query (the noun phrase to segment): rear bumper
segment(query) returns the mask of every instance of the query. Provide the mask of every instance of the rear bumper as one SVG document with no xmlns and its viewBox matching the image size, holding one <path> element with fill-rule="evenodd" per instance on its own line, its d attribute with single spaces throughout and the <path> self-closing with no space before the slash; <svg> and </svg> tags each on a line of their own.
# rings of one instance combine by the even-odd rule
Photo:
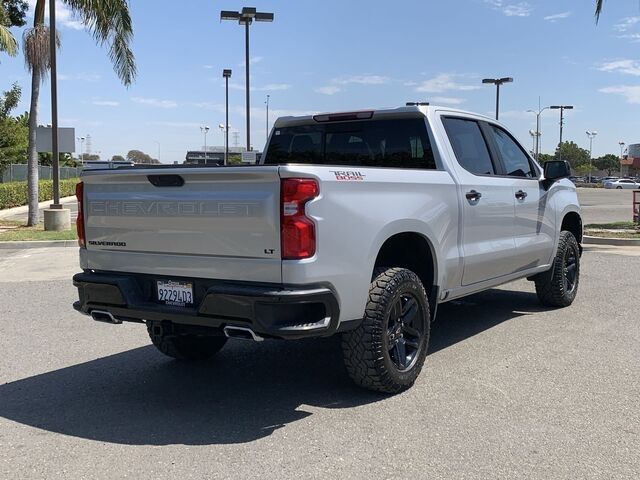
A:
<svg viewBox="0 0 640 480">
<path fill-rule="evenodd" d="M 73 284 L 78 288 L 79 300 L 72 305 L 80 312 L 90 316 L 92 310 L 107 311 L 120 321 L 167 321 L 177 324 L 212 328 L 221 330 L 226 326 L 238 326 L 248 328 L 263 336 L 292 339 L 330 335 L 338 331 L 339 307 L 336 296 L 332 290 L 323 286 L 288 287 L 283 285 L 253 284 L 187 278 L 181 279 L 192 282 L 194 290 L 194 307 L 172 307 L 157 302 L 155 282 L 163 277 L 136 274 L 84 272 L 73 276 Z"/>
</svg>

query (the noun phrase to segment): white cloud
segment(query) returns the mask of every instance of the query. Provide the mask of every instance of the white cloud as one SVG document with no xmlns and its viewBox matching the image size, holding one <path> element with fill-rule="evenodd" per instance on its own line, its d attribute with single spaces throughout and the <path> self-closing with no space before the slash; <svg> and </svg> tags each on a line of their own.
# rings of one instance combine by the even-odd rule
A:
<svg viewBox="0 0 640 480">
<path fill-rule="evenodd" d="M 79 73 L 75 74 L 58 74 L 58 80 L 63 81 L 77 81 L 94 82 L 99 81 L 102 77 L 98 74 L 90 73 Z"/>
<path fill-rule="evenodd" d="M 212 65 L 203 65 L 204 70 L 205 69 L 209 69 L 209 70 L 214 68 L 214 66 Z"/>
<path fill-rule="evenodd" d="M 602 88 L 599 91 L 602 93 L 613 94 L 617 94 L 626 97 L 628 103 L 635 104 L 640 104 L 640 85 L 636 86 L 614 86 Z"/>
<path fill-rule="evenodd" d="M 429 99 L 431 103 L 435 104 L 452 105 L 459 105 L 466 101 L 465 100 L 465 99 L 460 98 L 448 97 L 442 97 L 438 96 L 436 97 L 432 97 Z"/>
<path fill-rule="evenodd" d="M 634 60 L 628 59 L 622 59 L 603 63 L 598 68 L 599 71 L 622 73 L 636 76 L 640 76 L 640 62 Z"/>
<path fill-rule="evenodd" d="M 263 86 L 257 87 L 250 87 L 250 91 L 277 91 L 288 90 L 292 86 L 289 84 L 268 84 Z M 245 91 L 245 85 L 237 83 L 229 83 L 229 88 L 234 90 Z"/>
<path fill-rule="evenodd" d="M 635 16 L 631 17 L 627 17 L 620 20 L 620 23 L 614 25 L 614 29 L 620 32 L 625 32 L 629 30 L 637 24 L 640 23 L 640 16 Z"/>
<path fill-rule="evenodd" d="M 120 105 L 120 103 L 116 101 L 102 100 L 95 100 L 91 102 L 93 103 L 92 104 L 97 106 L 116 107 Z"/>
<path fill-rule="evenodd" d="M 388 83 L 390 79 L 388 77 L 377 75 L 354 75 L 352 76 L 348 76 L 340 77 L 332 79 L 330 83 L 338 85 L 360 84 L 361 85 L 380 85 Z"/>
<path fill-rule="evenodd" d="M 632 34 L 627 34 L 619 35 L 618 38 L 631 40 L 632 43 L 636 43 L 640 42 L 640 33 L 630 33 Z"/>
<path fill-rule="evenodd" d="M 340 87 L 332 85 L 328 85 L 330 86 L 326 86 L 320 87 L 315 89 L 315 92 L 326 95 L 333 95 L 343 90 Z"/>
<path fill-rule="evenodd" d="M 502 12 L 505 16 L 514 17 L 525 17 L 530 16 L 533 9 L 531 5 L 527 2 L 511 3 L 504 0 L 485 0 L 485 3 L 491 6 L 495 10 Z"/>
<path fill-rule="evenodd" d="M 545 21 L 554 22 L 561 19 L 565 19 L 569 17 L 572 13 L 569 11 L 565 11 L 567 12 L 564 12 L 547 16 L 543 17 Z"/>
<path fill-rule="evenodd" d="M 152 98 L 132 97 L 131 100 L 136 103 L 148 106 L 162 108 L 174 108 L 178 106 L 177 102 L 170 100 L 164 100 Z"/>
<path fill-rule="evenodd" d="M 249 62 L 249 64 L 250 66 L 256 64 L 260 62 L 265 58 L 261 56 L 256 56 L 254 57 L 250 57 Z M 243 60 L 243 61 L 236 66 L 240 67 L 245 67 L 245 61 Z"/>
<path fill-rule="evenodd" d="M 460 75 L 446 74 L 440 74 L 435 77 L 420 83 L 415 90 L 419 92 L 436 93 L 440 93 L 448 91 L 468 91 L 480 89 L 480 86 L 472 85 L 466 85 L 455 82 L 455 77 L 460 77 Z"/>
<path fill-rule="evenodd" d="M 192 128 L 196 129 L 203 125 L 202 124 L 193 122 L 182 122 L 160 121 L 153 121 L 151 122 L 147 122 L 148 125 L 153 125 L 170 127 L 175 128 Z"/>
</svg>

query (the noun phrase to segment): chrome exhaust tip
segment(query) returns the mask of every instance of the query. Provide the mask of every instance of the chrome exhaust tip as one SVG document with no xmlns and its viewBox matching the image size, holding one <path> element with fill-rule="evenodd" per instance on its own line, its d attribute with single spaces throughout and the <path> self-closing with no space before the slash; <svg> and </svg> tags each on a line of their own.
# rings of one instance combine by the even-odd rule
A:
<svg viewBox="0 0 640 480">
<path fill-rule="evenodd" d="M 116 324 L 122 324 L 122 320 L 115 317 L 110 312 L 101 310 L 91 310 L 90 314 L 93 320 L 105 323 Z"/>
<path fill-rule="evenodd" d="M 252 330 L 250 328 L 234 326 L 226 326 L 222 329 L 224 333 L 227 338 L 231 338 L 247 340 L 255 341 L 256 342 L 260 342 L 264 340 L 264 338 L 257 334 Z"/>
</svg>

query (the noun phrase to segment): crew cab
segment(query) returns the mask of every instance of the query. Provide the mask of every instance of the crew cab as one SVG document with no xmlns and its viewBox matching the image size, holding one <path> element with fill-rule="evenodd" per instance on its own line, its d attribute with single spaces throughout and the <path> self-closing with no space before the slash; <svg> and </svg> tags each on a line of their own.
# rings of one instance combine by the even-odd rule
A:
<svg viewBox="0 0 640 480">
<path fill-rule="evenodd" d="M 145 323 L 153 345 L 168 356 L 184 360 L 206 360 L 222 349 L 227 339 L 293 339 L 340 334 L 347 371 L 357 384 L 376 391 L 397 392 L 413 385 L 427 355 L 430 328 L 440 304 L 522 278 L 532 280 L 541 303 L 555 308 L 571 305 L 578 290 L 582 234 L 580 207 L 567 162 L 549 161 L 541 168 L 504 125 L 484 116 L 445 107 L 418 105 L 398 108 L 280 118 L 276 121 L 259 166 L 157 166 L 85 171 L 77 190 L 79 207 L 77 223 L 82 271 L 73 277 L 80 297 L 73 307 L 99 321 Z"/>
</svg>

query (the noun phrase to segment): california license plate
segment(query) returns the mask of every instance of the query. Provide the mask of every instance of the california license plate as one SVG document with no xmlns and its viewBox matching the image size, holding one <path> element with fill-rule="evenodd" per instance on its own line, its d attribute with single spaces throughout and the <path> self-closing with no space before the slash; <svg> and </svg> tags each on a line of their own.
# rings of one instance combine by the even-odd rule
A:
<svg viewBox="0 0 640 480">
<path fill-rule="evenodd" d="M 194 302 L 193 297 L 193 286 L 191 282 L 185 282 L 169 280 L 157 280 L 157 295 L 159 301 L 172 306 L 192 306 Z"/>
</svg>

